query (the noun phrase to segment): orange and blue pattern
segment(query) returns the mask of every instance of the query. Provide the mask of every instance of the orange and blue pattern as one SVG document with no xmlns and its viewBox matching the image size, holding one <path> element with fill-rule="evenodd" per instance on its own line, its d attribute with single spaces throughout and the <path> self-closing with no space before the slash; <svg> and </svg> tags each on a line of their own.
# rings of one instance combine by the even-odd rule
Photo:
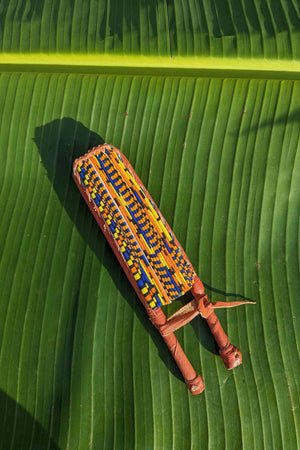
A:
<svg viewBox="0 0 300 450">
<path fill-rule="evenodd" d="M 75 166 L 75 170 L 82 186 L 107 226 L 137 284 L 138 288 L 149 305 L 153 309 L 169 303 L 186 293 L 192 287 L 195 274 L 193 267 L 175 242 L 171 231 L 167 229 L 164 219 L 156 206 L 141 184 L 137 182 L 134 176 L 129 169 L 123 162 L 121 154 L 114 147 L 106 146 L 104 149 L 94 150 L 84 158 L 78 160 Z"/>
</svg>

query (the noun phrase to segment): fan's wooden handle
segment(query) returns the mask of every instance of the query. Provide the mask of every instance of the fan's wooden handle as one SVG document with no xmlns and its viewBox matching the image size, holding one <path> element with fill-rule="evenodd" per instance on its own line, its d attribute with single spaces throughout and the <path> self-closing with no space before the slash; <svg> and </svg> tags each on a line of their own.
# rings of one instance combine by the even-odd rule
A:
<svg viewBox="0 0 300 450">
<path fill-rule="evenodd" d="M 213 310 L 210 315 L 206 319 L 208 325 L 219 347 L 219 353 L 227 369 L 232 369 L 236 367 L 242 363 L 242 355 L 240 350 L 230 343 L 229 339 L 221 325 L 219 320 Z"/>
<path fill-rule="evenodd" d="M 166 317 L 161 308 L 157 308 L 153 310 L 149 308 L 146 308 L 150 319 L 154 326 L 157 328 L 169 349 L 176 363 L 182 374 L 186 384 L 189 390 L 193 395 L 200 394 L 204 389 L 204 384 L 201 377 L 195 370 L 186 356 L 176 337 L 173 332 L 166 335 L 160 328 L 165 325 L 167 321 Z"/>
<path fill-rule="evenodd" d="M 206 319 L 208 325 L 218 345 L 220 355 L 227 369 L 232 369 L 242 363 L 242 355 L 239 349 L 232 344 L 231 343 L 214 311 L 214 306 L 218 303 L 224 307 L 226 305 L 218 301 L 215 305 L 210 302 L 205 293 L 203 284 L 199 278 L 195 276 L 192 292 L 193 296 L 198 302 L 201 316 Z M 247 302 L 235 302 L 236 305 Z M 233 306 L 233 303 L 228 303 L 228 306 Z"/>
</svg>

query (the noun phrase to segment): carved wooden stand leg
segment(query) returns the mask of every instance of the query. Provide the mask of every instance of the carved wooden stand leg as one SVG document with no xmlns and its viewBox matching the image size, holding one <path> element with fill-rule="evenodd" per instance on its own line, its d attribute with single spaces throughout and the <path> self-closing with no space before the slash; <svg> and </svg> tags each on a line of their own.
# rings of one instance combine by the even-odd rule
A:
<svg viewBox="0 0 300 450">
<path fill-rule="evenodd" d="M 150 319 L 154 326 L 157 328 L 169 349 L 182 374 L 186 384 L 190 392 L 195 395 L 201 393 L 204 389 L 204 385 L 200 375 L 196 372 L 188 359 L 185 354 L 173 332 L 165 333 L 163 326 L 167 324 L 167 319 L 161 308 L 157 308 L 153 310 L 149 308 L 146 308 Z"/>
<path fill-rule="evenodd" d="M 229 339 L 224 331 L 213 309 L 217 308 L 232 307 L 248 303 L 254 304 L 255 302 L 244 301 L 226 302 L 219 302 L 211 303 L 205 294 L 203 285 L 201 281 L 198 277 L 195 277 L 192 292 L 193 296 L 198 302 L 201 316 L 205 318 L 219 347 L 219 353 L 227 369 L 232 369 L 242 363 L 242 355 L 239 349 L 230 343 Z"/>
<path fill-rule="evenodd" d="M 219 347 L 219 353 L 227 369 L 232 369 L 236 367 L 242 363 L 242 355 L 240 350 L 230 343 L 229 339 L 223 329 L 218 318 L 213 311 L 206 319 L 207 323 L 210 328 Z"/>
<path fill-rule="evenodd" d="M 199 314 L 206 319 L 208 325 L 219 347 L 219 353 L 227 369 L 232 369 L 242 363 L 242 356 L 240 350 L 231 344 L 214 311 L 215 308 L 233 307 L 247 303 L 255 303 L 246 301 L 222 302 L 217 302 L 211 303 L 204 291 L 204 286 L 199 278 L 195 276 L 193 288 L 191 289 L 194 299 L 180 309 L 167 319 L 161 308 L 150 309 L 147 304 L 143 302 L 152 323 L 157 328 L 168 347 L 184 378 L 188 388 L 192 394 L 200 394 L 204 389 L 204 384 L 199 374 L 197 374 L 183 351 L 173 332 L 188 323 Z"/>
</svg>

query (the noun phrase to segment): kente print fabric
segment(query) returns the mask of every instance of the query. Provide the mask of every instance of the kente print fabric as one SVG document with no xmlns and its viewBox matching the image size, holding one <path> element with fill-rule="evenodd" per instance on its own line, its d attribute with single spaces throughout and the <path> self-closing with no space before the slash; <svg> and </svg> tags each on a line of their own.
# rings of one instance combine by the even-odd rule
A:
<svg viewBox="0 0 300 450">
<path fill-rule="evenodd" d="M 122 156 L 118 150 L 111 146 L 107 145 L 94 149 L 75 163 L 74 173 L 97 211 L 104 221 L 112 237 L 117 245 L 125 263 L 133 275 L 139 289 L 149 306 L 153 309 L 169 303 L 181 296 L 191 289 L 195 275 L 194 270 L 180 246 L 175 243 L 171 230 L 168 231 L 166 223 L 157 207 L 140 182 L 138 182 L 124 162 Z"/>
</svg>

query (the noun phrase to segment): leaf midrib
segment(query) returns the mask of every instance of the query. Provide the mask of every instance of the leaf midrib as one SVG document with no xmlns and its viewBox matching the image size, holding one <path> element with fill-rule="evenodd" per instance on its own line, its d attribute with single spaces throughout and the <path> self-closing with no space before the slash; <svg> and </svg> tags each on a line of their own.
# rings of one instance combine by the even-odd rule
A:
<svg viewBox="0 0 300 450">
<path fill-rule="evenodd" d="M 287 79 L 300 79 L 300 60 L 284 60 L 272 59 L 199 57 L 173 57 L 120 55 L 94 54 L 73 54 L 55 53 L 51 54 L 39 53 L 26 54 L 12 53 L 1 53 L 0 58 L 0 72 L 61 72 L 66 73 L 70 72 L 93 73 L 124 73 L 148 75 L 181 76 L 201 76 L 239 78 Z"/>
</svg>

